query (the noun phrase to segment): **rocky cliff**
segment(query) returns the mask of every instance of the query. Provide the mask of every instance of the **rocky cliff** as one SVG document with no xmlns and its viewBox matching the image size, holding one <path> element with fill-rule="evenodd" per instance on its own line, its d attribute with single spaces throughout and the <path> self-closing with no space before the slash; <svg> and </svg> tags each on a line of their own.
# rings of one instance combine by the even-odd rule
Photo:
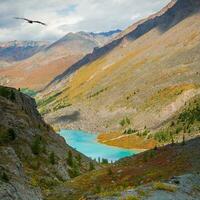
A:
<svg viewBox="0 0 200 200">
<path fill-rule="evenodd" d="M 89 170 L 89 165 L 90 159 L 79 153 L 67 145 L 62 137 L 55 133 L 51 127 L 44 122 L 37 110 L 35 101 L 29 97 L 12 88 L 0 87 L 0 200 L 11 200 L 15 199 L 26 200 L 40 200 L 49 195 L 48 192 L 53 187 L 57 187 L 67 180 Z"/>
</svg>

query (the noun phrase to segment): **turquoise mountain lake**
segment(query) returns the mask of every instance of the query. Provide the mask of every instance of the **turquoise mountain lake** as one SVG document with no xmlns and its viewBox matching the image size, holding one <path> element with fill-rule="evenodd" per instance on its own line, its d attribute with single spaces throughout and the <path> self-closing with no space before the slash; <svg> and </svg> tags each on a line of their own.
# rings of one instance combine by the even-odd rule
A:
<svg viewBox="0 0 200 200">
<path fill-rule="evenodd" d="M 88 133 L 83 131 L 69 130 L 62 130 L 61 129 L 60 134 L 66 140 L 67 144 L 68 144 L 78 151 L 93 159 L 104 158 L 108 159 L 109 162 L 118 160 L 125 157 L 131 156 L 138 153 L 137 151 L 130 150 L 108 146 L 97 142 L 97 135 L 95 134 Z"/>
</svg>

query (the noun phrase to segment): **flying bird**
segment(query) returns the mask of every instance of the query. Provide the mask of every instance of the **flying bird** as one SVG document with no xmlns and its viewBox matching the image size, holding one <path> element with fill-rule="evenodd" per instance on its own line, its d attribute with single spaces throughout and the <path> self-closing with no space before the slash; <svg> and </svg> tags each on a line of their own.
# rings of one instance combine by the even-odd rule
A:
<svg viewBox="0 0 200 200">
<path fill-rule="evenodd" d="M 26 23 L 34 24 L 32 23 L 37 23 L 45 26 L 48 25 L 40 21 L 31 20 L 26 18 L 15 17 L 14 19 L 24 20 L 28 22 Z"/>
</svg>

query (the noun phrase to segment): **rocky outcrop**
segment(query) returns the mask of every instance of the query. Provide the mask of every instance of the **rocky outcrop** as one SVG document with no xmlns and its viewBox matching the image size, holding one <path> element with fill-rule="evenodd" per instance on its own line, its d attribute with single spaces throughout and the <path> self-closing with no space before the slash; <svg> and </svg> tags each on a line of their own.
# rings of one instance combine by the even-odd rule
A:
<svg viewBox="0 0 200 200">
<path fill-rule="evenodd" d="M 46 189 L 49 189 L 54 186 L 62 185 L 64 181 L 83 173 L 89 170 L 89 165 L 90 159 L 81 154 L 67 145 L 62 137 L 55 133 L 51 127 L 44 122 L 37 110 L 35 100 L 14 89 L 2 87 L 0 85 L 0 167 L 0 199 L 3 200 L 39 200 L 44 199 L 41 197 L 46 195 Z M 67 160 L 69 150 L 72 154 L 73 164 L 69 164 Z"/>
<path fill-rule="evenodd" d="M 24 172 L 23 165 L 19 158 L 16 154 L 15 150 L 11 147 L 0 147 L 0 156 L 1 154 L 0 167 L 1 171 L 0 172 L 1 177 L 0 184 L 0 199 L 3 200 L 41 200 L 43 199 L 41 193 L 40 189 L 35 187 L 35 188 L 30 186 Z M 8 181 L 4 176 L 2 179 L 3 173 L 8 173 L 7 175 L 8 177 Z M 4 160 L 4 159 L 6 159 L 6 164 Z"/>
</svg>

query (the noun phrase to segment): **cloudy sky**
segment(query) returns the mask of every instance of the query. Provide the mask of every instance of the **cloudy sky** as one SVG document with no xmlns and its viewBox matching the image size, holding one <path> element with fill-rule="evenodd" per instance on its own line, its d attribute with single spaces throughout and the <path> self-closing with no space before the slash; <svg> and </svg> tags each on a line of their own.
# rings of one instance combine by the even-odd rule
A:
<svg viewBox="0 0 200 200">
<path fill-rule="evenodd" d="M 117 29 L 123 29 L 132 24 L 132 23 L 157 11 L 171 1 L 169 0 L 0 0 L 0 41 L 21 40 L 48 40 L 53 41 L 63 36 L 69 32 L 86 31 L 91 32 L 99 32 Z M 36 24 L 31 25 L 22 21 L 13 19 L 13 17 L 24 17 L 36 20 L 41 20 L 49 25 L 46 27 Z"/>
</svg>

